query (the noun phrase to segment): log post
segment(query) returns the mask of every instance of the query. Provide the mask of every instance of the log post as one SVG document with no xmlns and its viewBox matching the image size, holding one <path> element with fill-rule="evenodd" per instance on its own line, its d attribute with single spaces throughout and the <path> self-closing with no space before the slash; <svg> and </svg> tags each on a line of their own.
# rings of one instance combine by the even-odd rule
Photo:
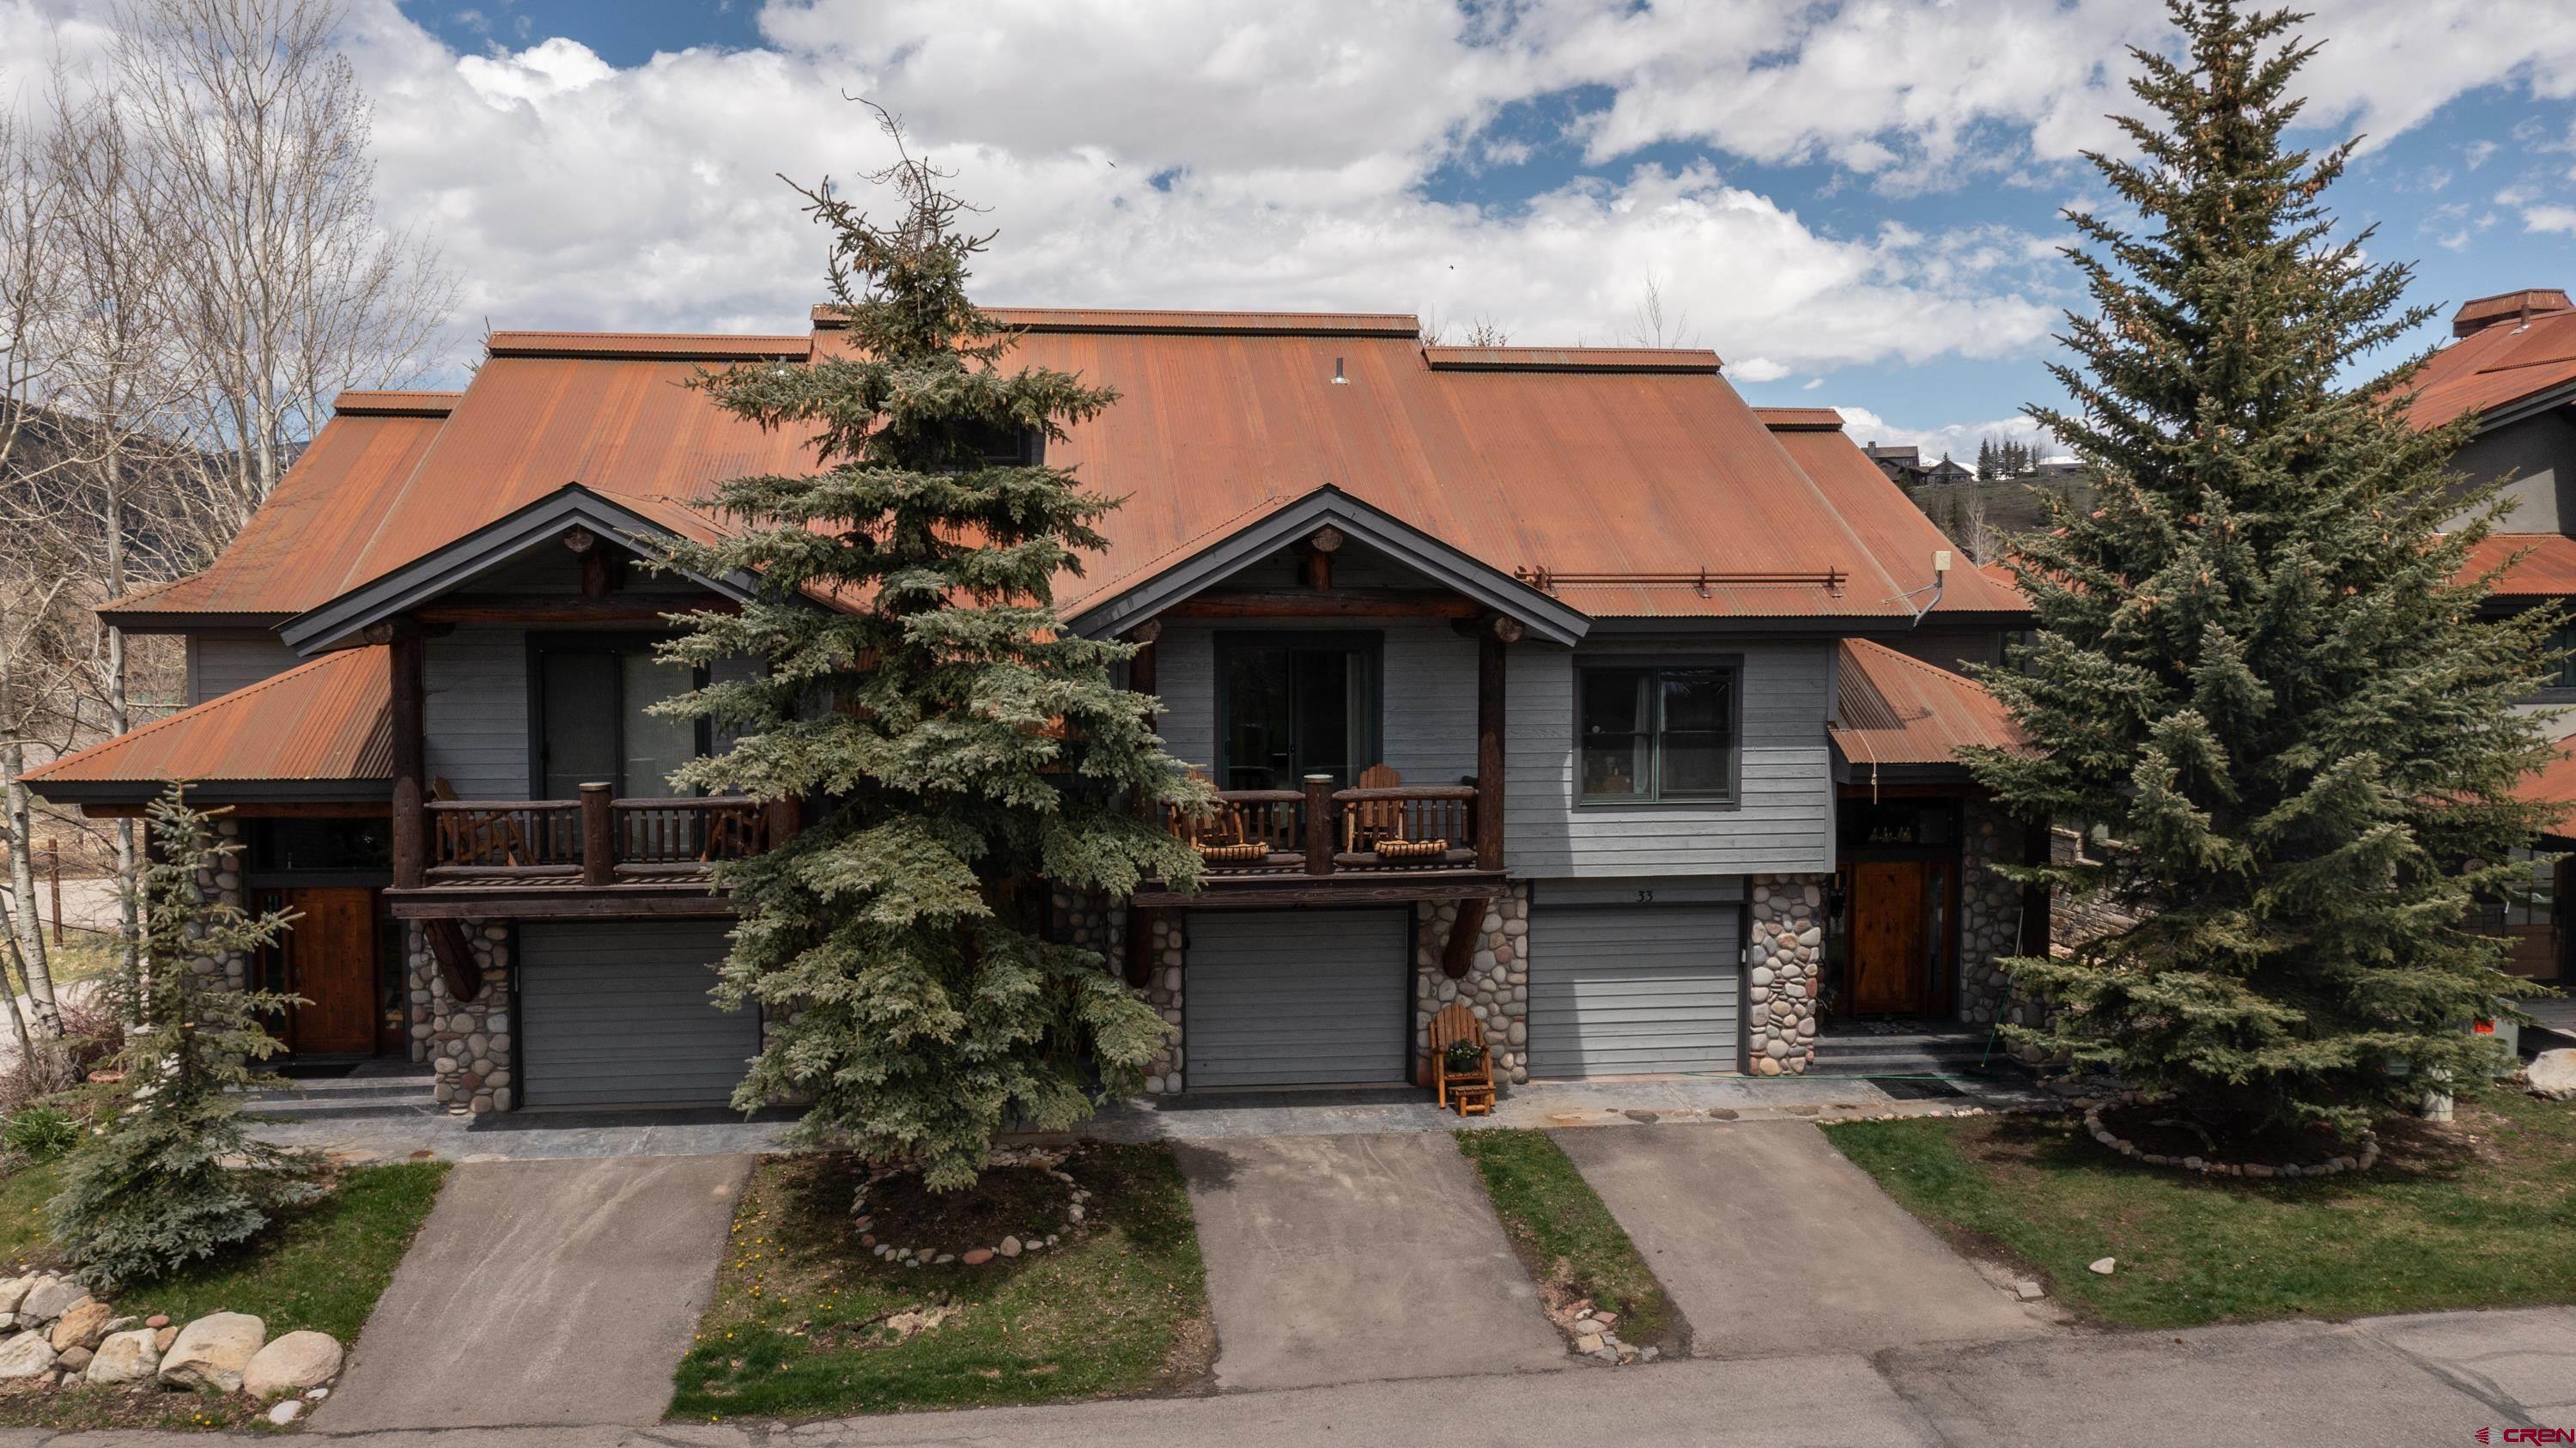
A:
<svg viewBox="0 0 2576 1448">
<path fill-rule="evenodd" d="M 1458 914 L 1443 948 L 1441 965 L 1444 975 L 1451 979 L 1463 979 L 1471 969 L 1489 902 L 1489 897 L 1475 896 L 1458 900 Z"/>
<path fill-rule="evenodd" d="M 780 847 L 801 828 L 801 799 L 791 795 L 770 801 L 763 807 L 768 849 L 775 849 Z"/>
<path fill-rule="evenodd" d="M 424 638 L 417 628 L 395 627 L 388 635 L 392 770 L 392 875 L 394 888 L 412 890 L 424 887 L 429 845 L 426 800 Z"/>
<path fill-rule="evenodd" d="M 1327 875 L 1333 872 L 1335 847 L 1331 818 L 1333 785 L 1331 776 L 1322 774 L 1305 775 L 1302 782 L 1304 796 L 1303 846 L 1306 873 L 1313 876 Z"/>
<path fill-rule="evenodd" d="M 612 805 L 613 785 L 606 783 L 584 783 L 579 786 L 582 836 L 582 884 L 587 887 L 601 887 L 613 884 L 616 858 L 615 832 Z"/>
<path fill-rule="evenodd" d="M 1131 692 L 1150 695 L 1157 693 L 1157 643 L 1161 630 L 1160 621 L 1149 621 L 1128 634 L 1129 641 L 1138 646 L 1128 663 L 1128 688 Z"/>
<path fill-rule="evenodd" d="M 1504 843 L 1507 644 L 1494 628 L 1479 632 L 1477 712 L 1478 746 L 1474 833 L 1478 869 L 1503 869 Z"/>
</svg>

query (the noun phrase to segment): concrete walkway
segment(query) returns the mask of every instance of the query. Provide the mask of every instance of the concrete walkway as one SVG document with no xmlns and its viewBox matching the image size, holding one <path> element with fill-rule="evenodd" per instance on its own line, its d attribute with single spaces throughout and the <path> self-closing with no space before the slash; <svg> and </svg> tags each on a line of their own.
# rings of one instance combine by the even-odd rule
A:
<svg viewBox="0 0 2576 1448">
<path fill-rule="evenodd" d="M 1218 1335 L 1217 1384 L 1221 1390 L 1273 1389 L 1385 1379 L 1568 1368 L 1573 1362 L 1514 1255 L 1473 1169 L 1446 1134 L 1286 1137 L 1187 1143 L 1176 1147 L 1196 1218 Z"/>
<path fill-rule="evenodd" d="M 396 1432 L 342 1439 L 324 1419 L 301 1438 L 372 1448 L 955 1448 L 959 1445 L 1027 1445 L 1031 1448 L 1131 1448 L 1138 1444 L 1219 1444 L 1226 1448 L 1344 1448 L 1394 1442 L 1413 1448 L 1550 1448 L 1566 1444 L 1963 1448 L 1964 1444 L 2175 1445 L 2179 1448 L 2395 1448 L 2474 1443 L 2482 1426 L 2498 1444 L 2512 1427 L 2576 1428 L 2576 1308 L 2090 1336 L 2059 1336 L 1992 1349 L 1945 1348 L 1668 1362 L 1611 1370 L 1369 1382 L 1295 1390 L 898 1415 L 786 1425 L 755 1421 Z M 204 1448 L 206 1434 L 0 1430 L 2 1448 Z"/>
<path fill-rule="evenodd" d="M 1807 1122 L 1769 1121 L 1653 1127 L 1635 1131 L 1566 1131 L 1555 1136 L 1631 1237 L 1693 1327 L 1696 1356 L 1735 1357 L 1811 1351 L 1864 1351 L 1916 1343 L 2010 1338 L 2045 1331 L 2045 1321 L 2017 1303 L 1888 1197 Z"/>
<path fill-rule="evenodd" d="M 707 1302 L 752 1158 L 702 1156 L 458 1166 L 355 1346 L 347 1378 L 314 1415 L 317 1427 L 342 1434 L 407 1428 L 655 1423 L 670 1403 L 672 1376 Z"/>
</svg>

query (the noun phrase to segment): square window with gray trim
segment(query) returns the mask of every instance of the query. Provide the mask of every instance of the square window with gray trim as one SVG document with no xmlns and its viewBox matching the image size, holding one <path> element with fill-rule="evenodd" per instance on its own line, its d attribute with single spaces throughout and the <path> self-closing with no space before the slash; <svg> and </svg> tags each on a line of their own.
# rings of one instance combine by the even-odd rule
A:
<svg viewBox="0 0 2576 1448">
<path fill-rule="evenodd" d="M 1733 667 L 1583 667 L 1579 671 L 1580 799 L 1587 804 L 1642 801 L 1726 803 L 1736 799 L 1738 670 Z"/>
</svg>

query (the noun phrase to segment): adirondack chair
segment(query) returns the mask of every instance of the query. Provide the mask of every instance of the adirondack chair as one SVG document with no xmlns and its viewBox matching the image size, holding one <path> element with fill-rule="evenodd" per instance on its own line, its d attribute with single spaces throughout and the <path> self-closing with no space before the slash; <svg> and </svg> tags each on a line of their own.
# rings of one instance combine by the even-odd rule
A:
<svg viewBox="0 0 2576 1448">
<path fill-rule="evenodd" d="M 1202 820 L 1176 813 L 1170 817 L 1170 833 L 1191 846 L 1210 863 L 1253 863 L 1265 859 L 1271 851 L 1267 841 L 1248 838 L 1240 806 L 1220 801 L 1213 815 Z M 1193 765 L 1189 773 L 1195 778 L 1205 781 L 1207 774 Z"/>
<path fill-rule="evenodd" d="M 457 862 L 472 864 L 517 866 L 534 862 L 538 857 L 513 811 L 460 815 L 442 822 L 442 832 L 452 838 Z M 433 776 L 429 793 L 431 800 L 451 802 L 458 799 L 458 792 L 445 776 Z"/>
<path fill-rule="evenodd" d="M 1429 1026 L 1431 1068 L 1438 1104 L 1445 1109 L 1454 1106 L 1461 1116 L 1491 1114 L 1494 1098 L 1491 1051 L 1484 1028 L 1464 1002 L 1452 1002 L 1435 1015 Z M 1473 1046 L 1476 1055 L 1475 1064 L 1469 1068 L 1451 1064 L 1450 1047 L 1462 1043 Z"/>
</svg>

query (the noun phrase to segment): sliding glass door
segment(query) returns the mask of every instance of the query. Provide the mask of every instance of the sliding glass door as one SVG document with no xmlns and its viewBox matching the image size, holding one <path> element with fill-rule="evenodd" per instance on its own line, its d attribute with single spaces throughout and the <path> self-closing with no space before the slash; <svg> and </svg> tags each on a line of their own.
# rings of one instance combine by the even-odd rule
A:
<svg viewBox="0 0 2576 1448">
<path fill-rule="evenodd" d="M 1307 774 L 1325 774 L 1347 787 L 1363 769 L 1379 762 L 1380 640 L 1375 633 L 1277 634 L 1219 634 L 1219 780 L 1225 789 L 1295 789 Z"/>
<path fill-rule="evenodd" d="M 697 722 L 649 714 L 649 706 L 694 688 L 695 670 L 655 660 L 648 642 L 628 639 L 596 640 L 577 637 L 538 640 L 533 649 L 536 798 L 573 799 L 583 783 L 610 782 L 619 798 L 671 797 L 668 775 L 700 752 L 701 731 Z"/>
</svg>

